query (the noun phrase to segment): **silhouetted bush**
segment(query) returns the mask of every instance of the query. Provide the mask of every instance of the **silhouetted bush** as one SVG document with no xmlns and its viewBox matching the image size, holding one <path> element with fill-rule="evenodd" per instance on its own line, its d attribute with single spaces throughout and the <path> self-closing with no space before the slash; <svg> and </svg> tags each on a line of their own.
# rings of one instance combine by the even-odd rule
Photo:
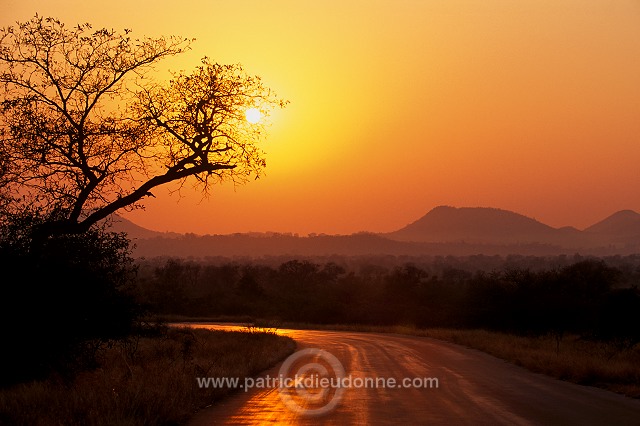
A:
<svg viewBox="0 0 640 426">
<path fill-rule="evenodd" d="M 632 347 L 640 342 L 640 292 L 636 286 L 630 288 L 614 289 L 606 294 L 599 306 L 600 309 L 597 326 L 593 329 L 592 337 L 614 343 L 621 349 L 627 349 Z"/>
<path fill-rule="evenodd" d="M 0 242 L 0 269 L 4 278 L 0 292 L 3 362 L 0 368 L 0 384 L 4 385 L 42 377 L 52 372 L 61 373 L 64 378 L 79 369 L 92 366 L 100 349 L 114 339 L 124 338 L 130 333 L 140 310 L 133 297 L 135 266 L 129 252 L 129 242 L 124 235 L 92 230 L 83 234 L 50 237 L 36 246 L 29 238 L 29 233 L 19 231 L 21 225 L 29 225 L 27 218 L 5 224 Z"/>
</svg>

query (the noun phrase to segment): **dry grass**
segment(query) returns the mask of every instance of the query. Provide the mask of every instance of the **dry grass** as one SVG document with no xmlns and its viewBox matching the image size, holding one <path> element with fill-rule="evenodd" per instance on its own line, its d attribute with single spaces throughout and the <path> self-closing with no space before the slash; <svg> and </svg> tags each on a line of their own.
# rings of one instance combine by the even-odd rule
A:
<svg viewBox="0 0 640 426">
<path fill-rule="evenodd" d="M 53 378 L 46 381 L 23 384 L 13 388 L 0 391 L 0 424 L 57 425 L 173 425 L 182 423 L 197 410 L 212 403 L 232 390 L 226 389 L 200 389 L 197 385 L 196 377 L 249 377 L 273 365 L 294 351 L 296 345 L 291 339 L 270 333 L 213 331 L 201 329 L 171 328 L 163 338 L 143 338 L 137 344 L 112 347 L 105 352 L 100 369 L 82 373 L 69 384 Z"/>
</svg>

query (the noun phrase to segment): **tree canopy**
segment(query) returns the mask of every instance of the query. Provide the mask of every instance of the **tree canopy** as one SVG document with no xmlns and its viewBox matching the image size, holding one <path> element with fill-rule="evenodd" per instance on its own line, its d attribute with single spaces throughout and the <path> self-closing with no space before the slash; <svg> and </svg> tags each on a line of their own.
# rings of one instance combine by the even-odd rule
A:
<svg viewBox="0 0 640 426">
<path fill-rule="evenodd" d="M 70 27 L 56 19 L 36 16 L 29 21 L 0 29 L 0 208 L 5 218 L 34 208 L 43 220 L 38 230 L 43 236 L 83 232 L 120 209 L 138 208 L 155 187 L 172 182 L 183 185 L 189 180 L 206 195 L 212 185 L 222 181 L 245 182 L 252 177 L 258 178 L 266 165 L 263 152 L 259 145 L 265 130 L 265 123 L 249 124 L 244 115 L 248 108 L 259 108 L 266 116 L 271 109 L 287 104 L 264 85 L 259 77 L 248 75 L 240 65 L 219 65 L 205 57 L 192 73 L 176 72 L 168 83 L 157 82 L 152 76 L 153 66 L 162 59 L 183 53 L 190 48 L 192 40 L 175 37 L 133 38 L 128 28 L 121 33 L 106 29 L 94 31 L 89 23 Z"/>
</svg>

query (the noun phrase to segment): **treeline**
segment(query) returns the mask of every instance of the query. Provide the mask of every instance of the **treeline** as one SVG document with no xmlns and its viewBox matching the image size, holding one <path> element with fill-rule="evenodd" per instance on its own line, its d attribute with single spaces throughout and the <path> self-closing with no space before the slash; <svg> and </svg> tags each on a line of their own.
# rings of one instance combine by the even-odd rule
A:
<svg viewBox="0 0 640 426">
<path fill-rule="evenodd" d="M 316 262 L 308 260 L 289 260 L 277 265 L 232 262 L 219 264 L 173 259 L 142 263 L 138 272 L 139 295 L 155 313 L 207 317 L 230 316 L 248 316 L 256 318 L 324 324 L 362 324 L 381 325 L 410 324 L 419 327 L 477 327 L 529 335 L 578 333 L 586 337 L 632 344 L 640 340 L 640 292 L 636 285 L 640 276 L 640 267 L 636 257 L 602 259 L 592 258 L 564 258 L 540 259 L 522 257 L 509 262 L 502 258 L 502 268 L 490 270 L 479 268 L 472 272 L 468 266 L 478 263 L 478 259 L 439 258 L 423 264 L 406 263 L 392 266 L 371 262 Z M 485 264 L 496 264 L 497 258 L 485 258 Z"/>
</svg>

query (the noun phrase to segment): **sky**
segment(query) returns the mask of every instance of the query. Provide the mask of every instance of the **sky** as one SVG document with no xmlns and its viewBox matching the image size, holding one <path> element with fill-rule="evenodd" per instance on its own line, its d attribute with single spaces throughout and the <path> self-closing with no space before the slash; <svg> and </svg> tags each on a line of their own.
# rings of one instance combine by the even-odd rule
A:
<svg viewBox="0 0 640 426">
<path fill-rule="evenodd" d="M 271 116 L 268 136 L 262 144 L 268 164 L 264 177 L 241 186 L 226 184 L 215 187 L 208 199 L 186 187 L 179 196 L 169 194 L 169 188 L 154 191 L 156 198 L 145 201 L 146 209 L 124 215 L 141 226 L 160 231 L 224 234 L 240 232 L 276 232 L 346 234 L 363 231 L 386 232 L 401 228 L 440 204 L 458 207 L 494 207 L 518 212 L 555 227 L 572 226 L 582 229 L 621 209 L 640 210 L 640 2 L 636 0 L 348 0 L 283 0 L 113 1 L 0 0 L 0 27 L 38 15 L 58 18 L 69 25 L 90 21 L 95 28 L 132 29 L 134 36 L 174 35 L 196 39 L 189 52 L 156 65 L 158 79 L 165 78 L 168 70 L 192 70 L 204 55 L 219 63 L 239 63 L 291 104 Z"/>
</svg>

